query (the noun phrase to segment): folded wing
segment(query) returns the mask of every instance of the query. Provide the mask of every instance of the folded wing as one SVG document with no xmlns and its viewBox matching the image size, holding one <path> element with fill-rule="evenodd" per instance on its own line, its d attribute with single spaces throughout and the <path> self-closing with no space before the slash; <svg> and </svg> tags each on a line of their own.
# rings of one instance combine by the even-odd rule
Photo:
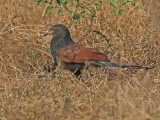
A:
<svg viewBox="0 0 160 120">
<path fill-rule="evenodd" d="M 109 61 L 107 62 L 111 61 L 102 53 L 93 48 L 86 47 L 76 44 L 72 44 L 64 48 L 62 48 L 57 51 L 58 55 L 59 58 L 63 61 L 69 63 L 73 62 L 78 63 L 83 63 L 89 61 Z"/>
</svg>

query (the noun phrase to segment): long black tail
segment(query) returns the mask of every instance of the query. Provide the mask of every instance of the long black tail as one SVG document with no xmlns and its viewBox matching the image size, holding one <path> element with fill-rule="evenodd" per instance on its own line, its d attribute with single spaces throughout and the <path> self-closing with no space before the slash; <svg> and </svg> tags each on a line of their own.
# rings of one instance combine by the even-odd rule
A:
<svg viewBox="0 0 160 120">
<path fill-rule="evenodd" d="M 122 64 L 117 62 L 113 62 L 101 61 L 90 61 L 91 64 L 99 66 L 105 66 L 114 67 L 118 67 L 127 68 L 125 67 L 130 68 L 136 68 L 149 70 L 147 69 L 154 69 L 152 67 L 148 67 L 140 65 L 134 64 Z"/>
</svg>

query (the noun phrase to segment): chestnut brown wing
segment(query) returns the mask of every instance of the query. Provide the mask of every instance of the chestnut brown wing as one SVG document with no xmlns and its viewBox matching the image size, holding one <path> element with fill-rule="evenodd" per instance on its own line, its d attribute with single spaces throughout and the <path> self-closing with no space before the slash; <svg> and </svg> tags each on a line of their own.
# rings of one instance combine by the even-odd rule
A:
<svg viewBox="0 0 160 120">
<path fill-rule="evenodd" d="M 83 63 L 89 61 L 110 61 L 104 54 L 98 51 L 93 48 L 85 47 L 80 45 L 74 44 L 72 44 L 64 48 L 62 48 L 57 51 L 58 55 L 59 58 L 63 61 L 68 63 L 72 62 L 79 63 Z"/>
</svg>

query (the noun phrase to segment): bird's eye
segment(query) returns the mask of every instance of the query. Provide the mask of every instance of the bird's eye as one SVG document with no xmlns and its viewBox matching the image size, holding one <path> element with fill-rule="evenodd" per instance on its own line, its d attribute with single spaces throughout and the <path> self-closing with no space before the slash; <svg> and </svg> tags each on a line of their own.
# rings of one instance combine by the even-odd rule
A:
<svg viewBox="0 0 160 120">
<path fill-rule="evenodd" d="M 58 31 L 58 29 L 56 28 L 51 29 L 54 31 Z"/>
</svg>

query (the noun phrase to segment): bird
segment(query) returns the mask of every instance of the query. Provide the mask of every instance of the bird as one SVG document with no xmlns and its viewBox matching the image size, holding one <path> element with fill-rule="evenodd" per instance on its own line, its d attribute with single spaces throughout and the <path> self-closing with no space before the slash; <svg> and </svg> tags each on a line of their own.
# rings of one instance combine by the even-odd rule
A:
<svg viewBox="0 0 160 120">
<path fill-rule="evenodd" d="M 81 75 L 81 71 L 87 63 L 92 64 L 90 65 L 100 66 L 105 67 L 103 66 L 115 67 L 119 67 L 126 68 L 124 67 L 139 68 L 150 69 L 150 67 L 143 67 L 142 65 L 132 64 L 123 64 L 116 62 L 111 62 L 108 58 L 104 53 L 100 52 L 94 48 L 83 46 L 73 41 L 70 35 L 70 33 L 67 27 L 63 24 L 57 24 L 55 25 L 54 25 L 46 31 L 45 32 L 43 35 L 43 36 L 52 35 L 52 38 L 50 44 L 50 50 L 54 61 L 53 68 L 57 68 L 56 67 L 58 64 L 58 62 L 56 61 L 60 60 L 64 67 L 64 68 L 69 70 L 74 73 L 75 76 L 78 77 Z"/>
</svg>

